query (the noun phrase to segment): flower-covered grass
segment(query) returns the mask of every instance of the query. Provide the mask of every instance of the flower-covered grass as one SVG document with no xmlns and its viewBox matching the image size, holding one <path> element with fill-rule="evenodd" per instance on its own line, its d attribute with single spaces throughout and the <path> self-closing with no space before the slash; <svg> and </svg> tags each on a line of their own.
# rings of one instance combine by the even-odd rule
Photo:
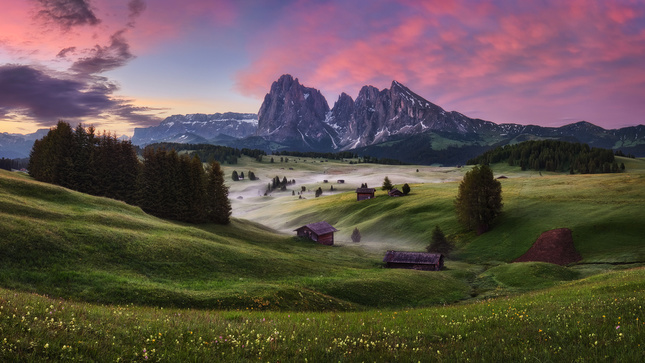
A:
<svg viewBox="0 0 645 363">
<path fill-rule="evenodd" d="M 303 312 L 227 311 L 89 304 L 0 289 L 0 361 L 33 361 L 56 360 L 105 361 L 376 361 L 605 361 L 637 362 L 645 360 L 645 328 L 643 304 L 645 300 L 645 268 L 606 273 L 540 291 L 514 297 L 505 297 L 451 306 L 410 309 L 382 309 L 359 312 Z"/>
</svg>

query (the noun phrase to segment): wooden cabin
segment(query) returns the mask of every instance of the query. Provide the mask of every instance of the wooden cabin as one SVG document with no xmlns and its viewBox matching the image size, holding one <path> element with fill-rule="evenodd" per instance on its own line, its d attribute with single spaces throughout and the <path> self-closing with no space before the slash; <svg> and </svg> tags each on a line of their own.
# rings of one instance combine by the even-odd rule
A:
<svg viewBox="0 0 645 363">
<path fill-rule="evenodd" d="M 318 243 L 325 245 L 333 245 L 334 241 L 334 232 L 339 231 L 329 224 L 324 221 L 306 225 L 299 228 L 295 230 L 297 232 L 297 236 L 304 237 L 308 238 Z"/>
<path fill-rule="evenodd" d="M 396 188 L 394 188 L 387 192 L 390 197 L 395 197 L 404 196 L 403 192 L 400 191 Z"/>
<path fill-rule="evenodd" d="M 374 198 L 375 190 L 374 188 L 358 188 L 356 189 L 357 197 L 357 201 L 365 200 Z"/>
<path fill-rule="evenodd" d="M 421 252 L 410 252 L 394 251 L 388 250 L 383 260 L 388 268 L 400 268 L 420 270 L 431 271 L 440 271 L 444 265 L 444 257 L 442 254 Z"/>
</svg>

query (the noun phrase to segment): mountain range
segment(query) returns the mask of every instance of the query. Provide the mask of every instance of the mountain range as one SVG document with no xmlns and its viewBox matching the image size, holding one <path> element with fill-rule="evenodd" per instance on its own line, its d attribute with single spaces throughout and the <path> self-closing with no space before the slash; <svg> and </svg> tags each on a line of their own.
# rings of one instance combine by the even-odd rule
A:
<svg viewBox="0 0 645 363">
<path fill-rule="evenodd" d="M 393 81 L 390 88 L 381 90 L 372 86 L 363 86 L 355 100 L 343 92 L 331 108 L 319 90 L 301 85 L 298 79 L 286 74 L 272 84 L 261 105 L 258 114 L 240 113 L 172 115 L 155 127 L 136 128 L 131 142 L 136 145 L 145 145 L 157 142 L 206 143 L 238 147 L 260 148 L 267 151 L 288 150 L 329 152 L 351 150 L 374 157 L 398 159 L 408 163 L 453 165 L 459 164 L 493 147 L 536 139 L 552 139 L 586 143 L 591 146 L 620 150 L 627 154 L 645 157 L 645 125 L 608 130 L 584 121 L 558 127 L 545 127 L 533 125 L 504 124 L 468 117 L 456 111 L 447 111 L 423 98 L 399 82 Z M 0 134 L 0 153 L 3 149 L 3 134 Z"/>
</svg>

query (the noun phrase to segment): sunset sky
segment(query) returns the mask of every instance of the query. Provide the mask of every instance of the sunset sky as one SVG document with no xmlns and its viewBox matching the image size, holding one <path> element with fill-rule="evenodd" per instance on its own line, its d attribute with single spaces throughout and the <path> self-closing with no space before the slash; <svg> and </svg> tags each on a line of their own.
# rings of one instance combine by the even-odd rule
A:
<svg viewBox="0 0 645 363">
<path fill-rule="evenodd" d="M 396 79 L 421 96 L 447 110 L 499 123 L 513 123 L 558 126 L 585 120 L 609 129 L 645 123 L 645 1 L 591 1 L 573 0 L 511 1 L 323 0 L 317 1 L 171 0 L 4 0 L 0 10 L 0 132 L 27 133 L 54 125 L 60 119 L 132 136 L 133 128 L 157 125 L 163 118 L 173 114 L 230 112 L 257 112 L 272 82 L 286 72 L 298 78 L 303 85 L 321 90 L 331 108 L 342 91 L 355 98 L 364 84 L 386 89 Z"/>
</svg>

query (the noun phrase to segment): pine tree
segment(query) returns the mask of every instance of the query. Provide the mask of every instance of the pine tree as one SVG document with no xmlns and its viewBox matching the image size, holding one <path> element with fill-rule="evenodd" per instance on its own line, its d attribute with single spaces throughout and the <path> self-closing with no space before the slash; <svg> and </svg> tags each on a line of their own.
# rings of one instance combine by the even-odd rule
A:
<svg viewBox="0 0 645 363">
<path fill-rule="evenodd" d="M 404 195 L 405 195 L 409 194 L 410 190 L 411 190 L 408 184 L 406 184 L 408 183 L 404 184 L 401 191 L 402 191 Z"/>
<path fill-rule="evenodd" d="M 228 197 L 228 189 L 225 185 L 223 175 L 220 164 L 214 160 L 210 165 L 208 173 L 206 196 L 206 207 L 208 215 L 208 219 L 213 222 L 219 224 L 226 224 L 230 223 L 231 207 Z"/>
<path fill-rule="evenodd" d="M 353 242 L 357 243 L 361 241 L 361 235 L 357 227 L 353 230 L 353 231 L 351 238 Z"/>
<path fill-rule="evenodd" d="M 436 225 L 432 233 L 432 239 L 430 245 L 426 247 L 427 252 L 434 253 L 448 254 L 452 251 L 453 247 L 452 243 L 445 237 L 445 235 L 438 225 Z"/>
<path fill-rule="evenodd" d="M 475 230 L 477 234 L 481 234 L 489 230 L 492 222 L 501 212 L 502 208 L 501 184 L 498 180 L 494 179 L 492 171 L 486 164 L 481 166 L 475 166 L 471 171 L 467 172 L 459 186 L 458 195 L 455 204 L 458 220 L 468 229 Z"/>
<path fill-rule="evenodd" d="M 232 180 L 235 181 L 239 181 L 239 177 L 237 171 L 234 170 L 232 173 Z"/>
<path fill-rule="evenodd" d="M 393 189 L 393 186 L 388 177 L 387 175 L 384 179 L 382 187 L 382 190 L 386 190 L 389 191 Z"/>
</svg>

